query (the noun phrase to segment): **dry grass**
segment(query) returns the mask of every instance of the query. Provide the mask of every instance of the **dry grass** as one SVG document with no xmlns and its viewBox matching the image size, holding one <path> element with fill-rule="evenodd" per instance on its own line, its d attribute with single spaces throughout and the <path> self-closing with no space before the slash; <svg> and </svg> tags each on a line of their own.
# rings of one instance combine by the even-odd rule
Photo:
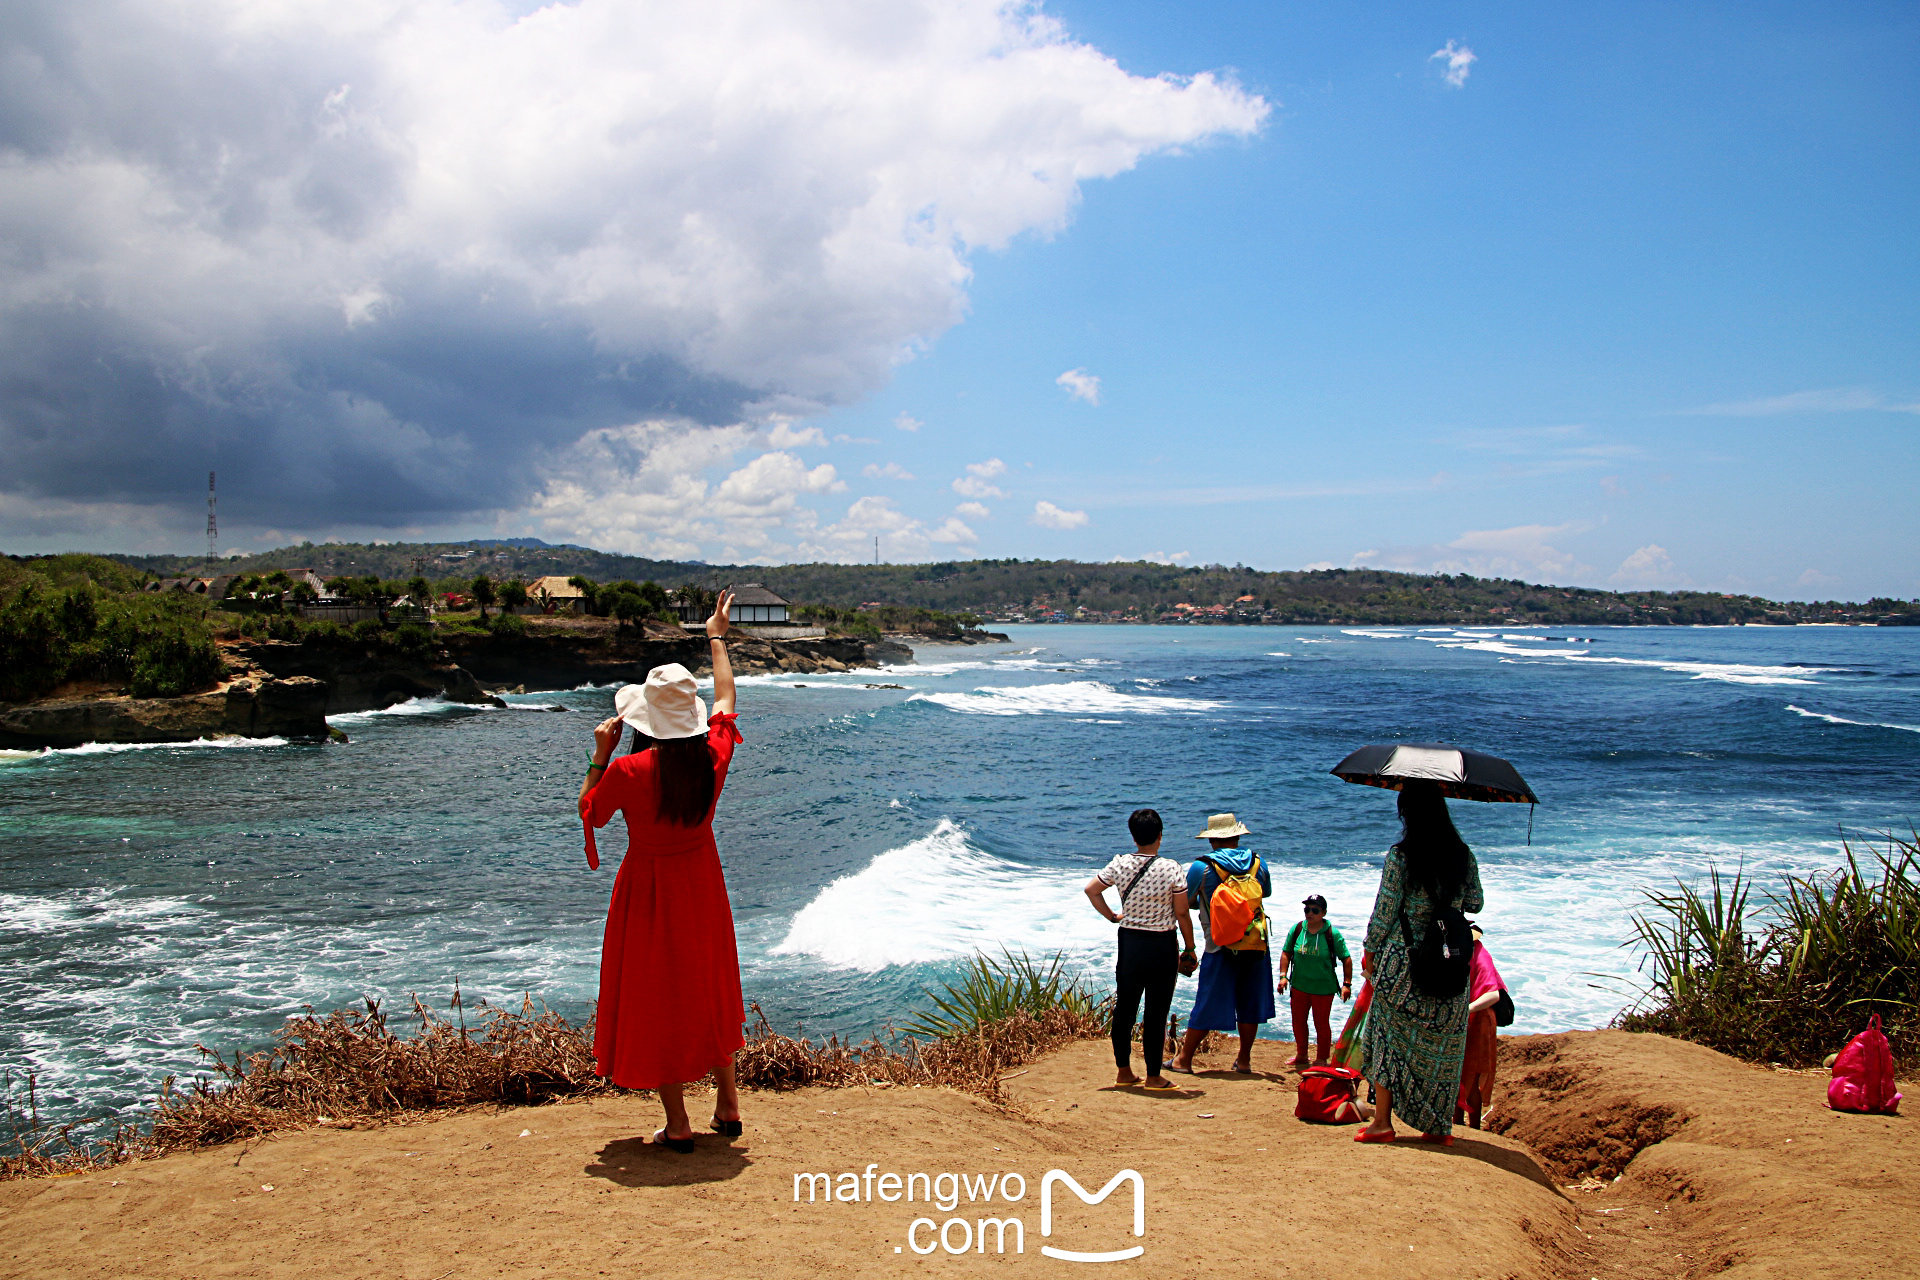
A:
<svg viewBox="0 0 1920 1280">
<path fill-rule="evenodd" d="M 321 1016 L 311 1011 L 286 1023 L 270 1049 L 227 1057 L 199 1045 L 213 1072 L 178 1089 L 172 1076 L 164 1081 L 148 1129 L 118 1126 L 110 1139 L 76 1139 L 73 1124 L 49 1129 L 39 1121 L 30 1077 L 25 1109 L 4 1103 L 14 1151 L 0 1156 L 0 1180 L 62 1175 L 319 1124 L 384 1123 L 438 1110 L 477 1106 L 536 1105 L 563 1097 L 620 1092 L 594 1073 L 592 1020 L 578 1025 L 528 1000 L 516 1011 L 482 1004 L 471 1028 L 456 989 L 451 1020 L 414 1000 L 411 1011 L 419 1026 L 410 1036 L 393 1032 L 378 1001 Z M 774 1032 L 756 1003 L 752 1008 L 756 1024 L 736 1059 L 739 1083 L 747 1089 L 915 1085 L 951 1087 L 1004 1105 L 1001 1074 L 1071 1040 L 1106 1034 L 1100 1013 L 1080 1008 L 1024 1011 L 945 1038 L 815 1042 Z"/>
</svg>

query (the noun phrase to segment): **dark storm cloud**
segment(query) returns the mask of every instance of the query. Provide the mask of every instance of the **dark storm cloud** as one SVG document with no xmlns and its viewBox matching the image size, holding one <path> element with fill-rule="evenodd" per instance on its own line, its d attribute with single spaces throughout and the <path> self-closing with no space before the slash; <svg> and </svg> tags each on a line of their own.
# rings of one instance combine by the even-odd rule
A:
<svg viewBox="0 0 1920 1280">
<path fill-rule="evenodd" d="M 1215 79 L 1134 78 L 1036 13 L 995 0 L 719 0 L 700 6 L 589 0 L 540 7 L 475 0 L 17 0 L 0 8 L 0 533 L 146 507 L 191 513 L 210 467 L 220 470 L 223 515 L 267 525 L 408 525 L 512 508 L 541 491 L 543 468 L 599 428 L 618 427 L 652 451 L 705 425 L 845 403 L 883 383 L 896 363 L 962 317 L 970 250 L 1063 224 L 1085 179 L 1122 172 L 1149 151 L 1259 126 L 1267 105 Z M 574 456 L 566 501 L 591 510 L 598 475 Z M 723 464 L 730 453 L 684 449 L 689 468 Z"/>
</svg>

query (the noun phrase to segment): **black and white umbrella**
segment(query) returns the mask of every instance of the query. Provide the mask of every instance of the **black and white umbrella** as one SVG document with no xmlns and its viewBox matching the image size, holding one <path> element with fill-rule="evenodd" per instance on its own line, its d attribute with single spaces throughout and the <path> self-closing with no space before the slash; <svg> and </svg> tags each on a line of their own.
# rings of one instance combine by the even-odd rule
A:
<svg viewBox="0 0 1920 1280">
<path fill-rule="evenodd" d="M 1502 758 L 1439 744 L 1373 744 L 1354 751 L 1330 771 L 1347 781 L 1399 791 L 1407 781 L 1432 782 L 1447 797 L 1484 802 L 1538 803 L 1538 799 L 1513 765 Z"/>
</svg>

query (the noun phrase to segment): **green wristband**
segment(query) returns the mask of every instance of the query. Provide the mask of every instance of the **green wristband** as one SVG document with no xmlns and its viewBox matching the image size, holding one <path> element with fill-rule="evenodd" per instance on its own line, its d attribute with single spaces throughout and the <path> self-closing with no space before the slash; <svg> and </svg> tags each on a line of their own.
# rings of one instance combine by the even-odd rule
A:
<svg viewBox="0 0 1920 1280">
<path fill-rule="evenodd" d="M 590 757 L 589 769 L 599 769 L 603 770 L 607 768 L 607 765 L 595 761 Z"/>
</svg>

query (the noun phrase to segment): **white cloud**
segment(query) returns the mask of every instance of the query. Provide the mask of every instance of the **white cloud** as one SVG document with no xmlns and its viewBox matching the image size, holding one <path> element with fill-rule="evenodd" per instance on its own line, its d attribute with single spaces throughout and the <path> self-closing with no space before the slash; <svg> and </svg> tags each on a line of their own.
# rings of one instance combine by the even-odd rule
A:
<svg viewBox="0 0 1920 1280">
<path fill-rule="evenodd" d="M 1464 573 L 1482 577 L 1510 577 L 1538 581 L 1568 581 L 1592 571 L 1552 543 L 1592 527 L 1583 521 L 1552 526 L 1533 524 L 1502 529 L 1469 531 L 1443 545 L 1370 549 L 1356 552 L 1350 561 L 1353 565 L 1422 573 Z"/>
<path fill-rule="evenodd" d="M 1622 586 L 1650 588 L 1680 585 L 1685 581 L 1667 551 L 1657 544 L 1647 544 L 1630 553 L 1609 577 L 1609 581 Z"/>
<path fill-rule="evenodd" d="M 1478 60 L 1471 48 L 1450 38 L 1444 47 L 1430 55 L 1429 61 L 1443 60 L 1442 74 L 1446 83 L 1455 88 L 1463 88 L 1469 76 L 1471 65 Z"/>
<path fill-rule="evenodd" d="M 1841 579 L 1834 575 L 1810 567 L 1801 573 L 1796 580 L 1796 585 L 1805 588 L 1835 588 L 1841 584 Z"/>
<path fill-rule="evenodd" d="M 890 462 L 883 464 L 869 464 L 862 469 L 862 476 L 873 479 L 889 479 L 907 481 L 915 479 L 914 475 L 896 462 Z"/>
<path fill-rule="evenodd" d="M 957 515 L 977 519 L 985 519 L 991 517 L 991 511 L 984 504 L 974 501 L 966 501 L 956 505 L 953 512 Z"/>
<path fill-rule="evenodd" d="M 1134 556 L 1115 556 L 1108 563 L 1127 563 L 1141 561 L 1169 565 L 1182 563 L 1190 558 L 1190 553 L 1186 551 L 1168 553 L 1163 551 L 1152 551 Z"/>
<path fill-rule="evenodd" d="M 1086 373 L 1085 368 L 1076 368 L 1062 373 L 1056 379 L 1056 384 L 1067 390 L 1071 398 L 1097 406 L 1100 401 L 1100 377 Z"/>
<path fill-rule="evenodd" d="M 823 432 L 817 427 L 797 427 L 785 420 L 777 420 L 768 433 L 769 444 L 775 449 L 786 449 L 809 446 L 824 447 L 828 442 Z"/>
<path fill-rule="evenodd" d="M 818 517 L 800 499 L 846 490 L 831 464 L 809 467 L 795 455 L 784 451 L 762 452 L 712 483 L 706 473 L 727 467 L 738 454 L 753 447 L 758 434 L 745 424 L 714 429 L 669 419 L 595 431 L 547 465 L 544 485 L 523 523 L 545 536 L 628 553 L 688 559 L 719 554 L 726 558 L 780 557 L 811 536 Z"/>
<path fill-rule="evenodd" d="M 1775 396 L 1713 404 L 1679 412 L 1692 416 L 1728 416 L 1743 417 L 1874 411 L 1920 414 L 1920 403 L 1897 403 L 1877 392 L 1862 388 L 1836 388 L 1804 391 Z"/>
<path fill-rule="evenodd" d="M 896 417 L 893 424 L 900 431 L 912 433 L 917 433 L 924 426 L 923 422 L 903 412 Z"/>
<path fill-rule="evenodd" d="M 977 536 L 974 531 L 957 517 L 949 517 L 943 524 L 927 534 L 931 541 L 939 543 L 971 543 L 977 541 Z"/>
<path fill-rule="evenodd" d="M 215 438 L 257 463 L 252 499 L 283 519 L 406 520 L 518 506 L 544 457 L 622 421 L 722 424 L 845 403 L 871 392 L 964 315 L 974 253 L 1068 224 L 1086 182 L 1127 172 L 1146 156 L 1260 128 L 1270 106 L 1217 75 L 1132 75 L 1031 4 L 994 0 L 712 0 L 696 6 L 591 0 L 536 6 L 504 0 L 100 0 L 16 0 L 4 38 L 9 76 L 8 158 L 0 174 L 0 442 L 9 490 L 49 497 L 175 501 L 172 463 Z M 29 381 L 43 404 L 88 406 L 53 424 L 19 410 Z M 164 404 L 128 390 L 136 370 Z"/>
<path fill-rule="evenodd" d="M 880 537 L 882 558 L 891 561 L 927 559 L 931 556 L 934 541 L 924 523 L 899 511 L 888 497 L 869 495 L 855 501 L 842 519 L 819 530 L 817 538 L 802 547 L 802 553 L 824 560 L 864 562 L 872 558 L 874 536 Z"/>
<path fill-rule="evenodd" d="M 967 498 L 977 499 L 1007 497 L 1006 493 L 990 481 L 1007 471 L 1006 464 L 998 458 L 991 458 L 982 463 L 968 464 L 965 469 L 969 474 L 955 479 L 951 485 L 953 491 Z"/>
<path fill-rule="evenodd" d="M 1036 502 L 1031 522 L 1042 527 L 1060 530 L 1068 530 L 1086 526 L 1090 522 L 1086 511 L 1064 509 L 1048 501 L 1042 500 Z"/>
</svg>

